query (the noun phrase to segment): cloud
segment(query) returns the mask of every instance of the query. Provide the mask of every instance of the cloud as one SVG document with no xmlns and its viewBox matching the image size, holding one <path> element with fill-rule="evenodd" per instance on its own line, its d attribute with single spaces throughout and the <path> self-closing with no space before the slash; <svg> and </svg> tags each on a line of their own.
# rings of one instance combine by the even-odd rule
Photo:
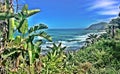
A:
<svg viewBox="0 0 120 74">
<path fill-rule="evenodd" d="M 119 14 L 119 10 L 104 10 L 102 11 L 101 11 L 96 12 L 100 15 L 118 15 Z"/>
<path fill-rule="evenodd" d="M 119 7 L 118 9 L 119 5 L 119 4 L 118 0 L 95 0 L 95 2 L 93 2 L 87 10 L 91 11 L 95 11 L 97 14 L 102 15 L 117 15 L 119 12 Z M 96 10 L 97 10 L 97 11 L 96 12 Z"/>
<path fill-rule="evenodd" d="M 94 9 L 107 7 L 112 7 L 116 4 L 118 3 L 118 2 L 114 0 L 115 1 L 111 0 L 98 0 L 94 2 L 93 3 L 93 4 L 89 9 L 93 10 Z"/>
</svg>

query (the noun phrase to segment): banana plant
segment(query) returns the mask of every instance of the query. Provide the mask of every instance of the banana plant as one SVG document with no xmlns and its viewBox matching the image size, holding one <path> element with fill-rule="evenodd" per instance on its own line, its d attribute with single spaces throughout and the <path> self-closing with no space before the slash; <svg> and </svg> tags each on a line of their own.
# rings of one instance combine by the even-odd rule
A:
<svg viewBox="0 0 120 74">
<path fill-rule="evenodd" d="M 39 48 L 40 44 L 41 46 L 42 40 L 36 40 L 34 45 L 33 41 L 34 37 L 39 36 L 44 38 L 48 40 L 48 41 L 52 41 L 52 38 L 48 35 L 46 35 L 48 34 L 44 32 L 40 32 L 36 34 L 35 32 L 37 32 L 35 31 L 43 28 L 47 28 L 47 26 L 42 25 L 44 24 L 39 24 L 42 26 L 35 26 L 29 29 L 28 32 L 29 30 L 29 36 L 26 38 L 27 42 L 26 40 L 28 48 L 29 60 L 30 68 L 32 73 L 34 73 L 34 69 L 33 65 L 35 60 L 38 58 L 39 58 L 40 50 L 40 46 Z"/>
<path fill-rule="evenodd" d="M 24 5 L 24 7 L 23 7 L 21 12 L 20 12 L 16 15 L 15 16 L 16 21 L 15 22 L 15 26 L 18 30 L 20 33 L 24 33 L 25 34 L 28 29 L 27 29 L 28 24 L 26 23 L 28 23 L 27 18 L 41 11 L 38 9 L 32 10 L 28 10 L 28 5 Z M 22 29 L 27 28 L 25 30 Z"/>
<path fill-rule="evenodd" d="M 61 69 L 63 68 L 63 62 L 66 57 L 64 53 L 62 52 L 64 51 L 66 47 L 62 47 L 61 43 L 57 45 L 53 43 L 53 47 L 49 47 L 47 48 L 51 49 L 44 58 L 43 61 L 44 66 L 42 72 L 40 73 L 47 74 L 52 74 L 57 73 L 61 73 Z"/>
<path fill-rule="evenodd" d="M 46 25 L 40 24 L 38 25 L 37 25 L 33 27 L 31 27 L 28 31 L 28 35 L 24 37 L 22 36 L 18 36 L 13 40 L 7 44 L 5 48 L 10 50 L 6 50 L 2 55 L 2 58 L 7 59 L 8 57 L 15 56 L 17 54 L 19 55 L 15 57 L 17 58 L 16 59 L 20 60 L 18 61 L 23 60 L 25 60 L 26 63 L 29 62 L 28 64 L 30 67 L 30 72 L 33 74 L 34 74 L 34 65 L 35 61 L 39 58 L 41 50 L 40 45 L 42 44 L 42 40 L 39 39 L 34 41 L 34 37 L 38 36 L 41 37 L 42 37 L 48 40 L 48 41 L 52 41 L 52 39 L 48 34 L 43 31 L 38 32 L 40 33 L 36 33 L 34 32 L 42 29 L 46 29 L 47 27 Z M 19 65 L 17 64 L 16 66 L 18 67 Z M 22 59 L 19 58 L 22 57 Z"/>
<path fill-rule="evenodd" d="M 14 36 L 13 38 L 14 32 L 16 30 L 20 31 L 18 32 L 22 32 L 26 33 L 24 32 L 28 30 L 27 29 L 24 31 L 23 32 L 23 28 L 27 28 L 28 25 L 29 24 L 24 24 L 27 23 L 28 22 L 27 19 L 29 17 L 41 11 L 38 9 L 32 10 L 28 10 L 28 5 L 24 5 L 21 11 L 22 12 L 15 13 L 13 12 L 13 8 L 9 8 L 10 6 L 9 0 L 6 0 L 5 5 L 6 3 L 6 7 L 8 11 L 6 12 L 1 12 L 0 15 L 0 20 L 7 20 L 8 26 L 8 32 L 7 36 L 8 34 L 8 39 L 13 40 Z M 24 27 L 22 26 L 25 25 L 26 27 Z"/>
<path fill-rule="evenodd" d="M 41 11 L 38 9 L 32 10 L 28 10 L 28 5 L 24 5 L 21 11 L 22 12 L 19 12 L 16 14 L 15 15 L 12 26 L 13 26 L 12 29 L 12 31 L 19 30 L 17 31 L 23 34 L 25 34 L 27 32 L 28 28 L 28 23 L 27 18 Z"/>
<path fill-rule="evenodd" d="M 42 29 L 47 29 L 48 27 L 46 25 L 42 24 L 40 24 L 30 28 L 29 30 L 28 27 L 28 23 L 27 18 L 39 12 L 40 11 L 39 9 L 33 10 L 28 10 L 28 7 L 29 6 L 25 5 L 24 6 L 21 11 L 21 12 L 16 13 L 18 14 L 13 14 L 15 13 L 11 11 L 13 10 L 9 10 L 8 14 L 9 13 L 14 15 L 14 17 L 9 16 L 11 17 L 9 18 L 4 18 L 8 20 L 8 41 L 9 39 L 8 43 L 5 44 L 5 48 L 8 50 L 4 50 L 3 54 L 1 55 L 4 60 L 5 60 L 9 57 L 13 58 L 12 57 L 14 56 L 17 58 L 14 58 L 18 60 L 16 61 L 17 63 L 16 67 L 18 67 L 20 62 L 19 63 L 20 59 L 21 59 L 27 62 L 29 62 L 28 65 L 29 65 L 31 74 L 34 74 L 34 65 L 33 67 L 35 60 L 39 57 L 40 51 L 40 46 L 42 42 L 42 40 L 36 40 L 33 44 L 34 37 L 39 36 L 44 38 L 50 41 L 52 41 L 52 39 L 46 32 L 42 31 L 41 31 L 37 33 L 35 32 Z M 16 36 L 15 40 L 13 36 L 14 35 L 14 31 L 17 30 L 19 30 L 17 31 L 21 34 L 20 36 Z M 5 6 L 9 7 L 9 3 L 8 1 L 10 0 L 6 0 L 7 5 Z M 24 35 L 28 34 L 27 35 L 27 36 Z M 18 55 L 16 56 L 14 55 Z M 21 57 L 23 58 L 20 58 Z"/>
</svg>

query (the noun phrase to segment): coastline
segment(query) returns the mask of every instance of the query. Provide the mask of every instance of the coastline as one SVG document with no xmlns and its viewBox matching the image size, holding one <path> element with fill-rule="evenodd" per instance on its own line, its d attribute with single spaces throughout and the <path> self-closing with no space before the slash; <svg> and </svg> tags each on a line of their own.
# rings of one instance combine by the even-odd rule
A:
<svg viewBox="0 0 120 74">
<path fill-rule="evenodd" d="M 58 45 L 60 43 L 62 43 L 62 47 L 66 47 L 65 53 L 67 51 L 75 51 L 80 49 L 85 46 L 86 40 L 90 34 L 95 34 L 99 36 L 100 35 L 106 33 L 105 30 L 103 30 L 99 31 L 94 33 L 95 32 L 88 33 L 84 35 L 79 36 L 75 36 L 75 38 L 74 39 L 70 39 L 65 41 L 62 40 L 50 42 L 45 42 L 45 43 L 41 45 L 42 50 L 42 54 L 47 52 L 50 50 L 46 47 L 52 47 L 53 45 L 51 44 L 56 43 Z"/>
</svg>

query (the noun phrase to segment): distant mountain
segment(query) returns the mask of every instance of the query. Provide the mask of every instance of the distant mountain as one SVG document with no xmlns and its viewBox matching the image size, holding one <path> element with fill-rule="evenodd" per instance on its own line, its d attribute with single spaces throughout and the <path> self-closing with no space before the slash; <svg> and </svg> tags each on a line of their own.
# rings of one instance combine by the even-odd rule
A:
<svg viewBox="0 0 120 74">
<path fill-rule="evenodd" d="M 104 30 L 106 27 L 107 29 L 107 27 L 109 24 L 105 22 L 101 22 L 99 23 L 93 24 L 87 28 L 85 29 L 90 30 Z"/>
</svg>

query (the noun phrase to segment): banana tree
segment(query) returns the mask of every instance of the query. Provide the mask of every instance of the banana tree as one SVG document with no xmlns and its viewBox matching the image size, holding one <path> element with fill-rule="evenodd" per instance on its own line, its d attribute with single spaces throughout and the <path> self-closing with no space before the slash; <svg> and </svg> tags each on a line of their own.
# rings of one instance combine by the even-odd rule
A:
<svg viewBox="0 0 120 74">
<path fill-rule="evenodd" d="M 21 33 L 25 33 L 24 34 L 27 32 L 28 28 L 28 23 L 27 18 L 41 11 L 38 9 L 32 10 L 28 10 L 28 5 L 24 5 L 21 11 L 21 12 L 18 13 L 14 15 L 14 18 L 11 22 L 11 30 L 9 31 L 15 32 L 13 31 L 17 30 Z M 14 36 L 10 36 L 11 34 L 11 32 L 9 36 L 10 39 L 14 38 L 12 37 Z M 13 22 L 13 23 L 12 24 L 12 22 Z M 13 35 L 14 34 L 12 34 L 12 35 Z"/>
<path fill-rule="evenodd" d="M 28 64 L 30 67 L 30 72 L 33 74 L 34 74 L 34 65 L 35 61 L 39 58 L 41 50 L 40 45 L 42 44 L 42 40 L 40 39 L 34 41 L 34 37 L 39 36 L 44 38 L 48 40 L 48 41 L 52 41 L 52 39 L 48 34 L 43 31 L 41 33 L 41 31 L 38 33 L 36 33 L 34 32 L 42 29 L 46 29 L 48 27 L 42 24 L 32 27 L 27 31 L 28 35 L 24 37 L 22 36 L 18 36 L 12 41 L 7 44 L 5 48 L 10 50 L 6 50 L 2 55 L 2 58 L 6 59 L 5 60 L 9 57 L 14 56 L 17 54 L 19 55 L 17 56 L 16 57 L 18 63 L 16 65 L 17 68 L 19 65 L 19 61 L 21 60 L 25 60 L 22 62 L 27 62 L 25 63 L 29 62 Z M 22 58 L 22 59 L 20 58 L 21 56 Z"/>
<path fill-rule="evenodd" d="M 13 8 L 10 8 L 11 3 L 10 5 L 9 0 L 7 0 L 5 1 L 6 7 L 6 12 L 1 12 L 0 15 L 0 20 L 7 20 L 8 30 L 7 38 L 8 37 L 7 39 L 13 40 L 14 36 L 13 38 L 14 32 L 15 30 L 19 30 L 17 31 L 22 32 L 21 29 L 21 28 L 23 24 L 28 22 L 27 19 L 29 17 L 41 11 L 38 9 L 32 10 L 28 10 L 28 6 L 26 5 L 24 5 L 21 11 L 22 12 L 14 13 Z M 26 26 L 28 26 L 27 23 Z"/>
<path fill-rule="evenodd" d="M 18 67 L 20 62 L 19 63 L 20 59 L 21 59 L 26 62 L 30 62 L 28 63 L 27 64 L 29 65 L 31 74 L 34 74 L 34 67 L 33 65 L 35 61 L 39 56 L 40 52 L 40 46 L 42 42 L 42 40 L 39 40 L 34 41 L 34 40 L 35 37 L 38 36 L 42 37 L 50 41 L 52 41 L 52 39 L 48 34 L 43 31 L 41 31 L 37 33 L 35 32 L 42 29 L 47 29 L 48 27 L 46 25 L 42 24 L 40 24 L 30 28 L 29 30 L 28 27 L 28 23 L 27 18 L 39 12 L 41 10 L 37 9 L 33 10 L 28 10 L 28 6 L 26 5 L 24 5 L 24 6 L 21 11 L 22 12 L 19 12 L 16 14 L 15 15 L 13 11 L 12 13 L 12 10 L 7 13 L 13 14 L 13 17 L 10 16 L 10 18 L 4 18 L 2 19 L 7 19 L 8 21 L 8 38 L 9 42 L 7 44 L 6 42 L 5 48 L 8 50 L 4 50 L 3 54 L 1 55 L 4 60 L 7 60 L 8 57 L 10 57 L 15 56 L 15 58 L 16 60 L 16 67 Z M 14 32 L 15 30 L 19 30 L 17 31 L 21 34 L 20 36 L 16 36 L 15 40 L 13 36 L 14 34 Z M 10 4 L 7 2 L 5 3 L 8 3 L 7 7 Z M 7 1 L 9 0 L 5 0 Z M 33 44 L 33 40 L 34 42 Z M 15 55 L 16 55 L 17 55 L 16 57 Z"/>
</svg>

